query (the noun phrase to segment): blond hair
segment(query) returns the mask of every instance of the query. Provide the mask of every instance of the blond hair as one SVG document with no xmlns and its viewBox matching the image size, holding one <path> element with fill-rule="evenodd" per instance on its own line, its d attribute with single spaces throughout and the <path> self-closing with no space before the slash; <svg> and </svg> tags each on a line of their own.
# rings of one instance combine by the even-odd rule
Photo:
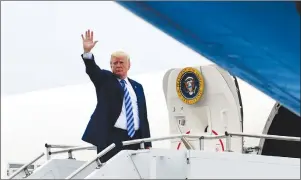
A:
<svg viewBox="0 0 301 180">
<path fill-rule="evenodd" d="M 122 51 L 116 51 L 111 54 L 111 58 L 114 57 L 125 57 L 126 59 L 126 60 L 130 61 L 130 58 L 128 54 Z"/>
</svg>

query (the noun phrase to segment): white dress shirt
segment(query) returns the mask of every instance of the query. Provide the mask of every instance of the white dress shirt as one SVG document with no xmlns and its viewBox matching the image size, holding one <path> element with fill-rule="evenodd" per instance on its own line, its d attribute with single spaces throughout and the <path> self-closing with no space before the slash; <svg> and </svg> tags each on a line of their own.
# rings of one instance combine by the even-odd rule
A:
<svg viewBox="0 0 301 180">
<path fill-rule="evenodd" d="M 136 94 L 131 84 L 128 79 L 129 78 L 125 78 L 126 84 L 125 84 L 127 88 L 128 89 L 132 104 L 133 114 L 134 120 L 134 124 L 135 130 L 138 130 L 139 128 L 139 117 L 137 99 Z M 122 129 L 127 130 L 127 125 L 126 112 L 124 99 L 123 98 L 123 103 L 121 112 L 115 124 L 115 127 Z M 92 53 L 85 53 L 84 52 L 83 57 L 87 59 L 91 59 L 92 55 Z M 122 79 L 118 79 L 120 83 L 120 81 Z"/>
<path fill-rule="evenodd" d="M 129 94 L 131 98 L 133 113 L 134 120 L 134 124 L 135 130 L 138 130 L 139 128 L 139 124 L 138 107 L 136 94 L 127 77 L 126 79 L 124 79 L 126 82 L 126 84 L 125 84 L 129 92 Z M 123 99 L 123 103 L 121 112 L 118 119 L 117 120 L 115 124 L 115 127 L 120 128 L 126 130 L 127 130 L 127 123 L 126 114 L 125 103 Z M 118 79 L 119 81 L 121 80 L 119 79 Z"/>
</svg>

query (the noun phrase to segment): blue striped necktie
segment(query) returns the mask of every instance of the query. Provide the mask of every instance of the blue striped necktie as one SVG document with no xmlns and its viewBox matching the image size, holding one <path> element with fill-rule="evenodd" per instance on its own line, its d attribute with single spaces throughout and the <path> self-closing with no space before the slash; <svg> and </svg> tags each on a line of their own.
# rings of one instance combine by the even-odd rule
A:
<svg viewBox="0 0 301 180">
<path fill-rule="evenodd" d="M 121 80 L 120 82 L 122 87 L 123 87 L 124 93 L 124 100 L 126 112 L 127 126 L 128 135 L 132 138 L 133 137 L 135 133 L 134 124 L 134 120 L 132 104 L 130 95 L 128 90 L 126 86 L 125 87 L 126 82 L 125 80 Z"/>
</svg>

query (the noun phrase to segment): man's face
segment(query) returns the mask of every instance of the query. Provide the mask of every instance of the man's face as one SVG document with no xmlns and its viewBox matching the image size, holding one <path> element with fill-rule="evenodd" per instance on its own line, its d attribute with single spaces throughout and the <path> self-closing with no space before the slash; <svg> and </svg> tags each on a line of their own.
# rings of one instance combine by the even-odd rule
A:
<svg viewBox="0 0 301 180">
<path fill-rule="evenodd" d="M 117 76 L 121 78 L 125 78 L 127 75 L 127 73 L 130 67 L 130 63 L 129 60 L 125 59 L 127 58 L 123 56 L 116 57 L 112 56 L 111 59 L 111 68 L 113 73 L 117 75 Z"/>
</svg>

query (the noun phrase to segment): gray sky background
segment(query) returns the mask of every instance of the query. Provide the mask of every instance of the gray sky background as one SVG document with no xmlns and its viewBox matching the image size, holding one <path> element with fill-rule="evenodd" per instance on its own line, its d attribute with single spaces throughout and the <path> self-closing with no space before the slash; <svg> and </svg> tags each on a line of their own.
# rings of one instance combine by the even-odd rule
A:
<svg viewBox="0 0 301 180">
<path fill-rule="evenodd" d="M 201 63 L 211 63 L 199 55 L 131 13 L 114 2 L 45 2 L 1 2 L 1 52 L 1 68 L 2 94 L 5 95 L 25 92 L 42 89 L 89 82 L 89 78 L 86 76 L 84 65 L 80 56 L 82 52 L 82 46 L 81 33 L 83 33 L 89 28 L 95 31 L 95 38 L 99 41 L 92 53 L 95 54 L 97 63 L 102 67 L 109 68 L 109 57 L 112 52 L 118 50 L 123 50 L 129 53 L 132 59 L 132 64 L 131 75 L 148 72 L 154 72 L 166 69 L 172 67 L 178 67 L 190 65 L 197 65 Z"/>
<path fill-rule="evenodd" d="M 81 34 L 88 28 L 95 30 L 95 37 L 99 42 L 94 50 L 99 66 L 109 69 L 109 58 L 112 51 L 121 49 L 129 53 L 132 58 L 132 68 L 130 72 L 130 76 L 142 83 L 145 89 L 152 136 L 168 135 L 168 118 L 162 88 L 162 79 L 165 72 L 168 68 L 211 64 L 207 60 L 200 56 L 132 14 L 113 2 L 1 2 L 1 91 L 1 175 L 5 174 L 7 162 L 27 162 L 44 150 L 44 143 L 67 144 L 86 144 L 81 141 L 82 134 L 95 107 L 96 99 L 93 85 L 90 83 L 80 56 L 82 49 Z M 256 133 L 261 133 L 263 127 L 274 103 L 272 99 L 239 80 L 244 106 L 245 132 Z M 77 158 L 85 160 L 96 152 L 77 152 Z M 166 142 L 156 142 L 154 147 L 167 147 Z M 251 145 L 259 141 L 249 141 Z"/>
</svg>

